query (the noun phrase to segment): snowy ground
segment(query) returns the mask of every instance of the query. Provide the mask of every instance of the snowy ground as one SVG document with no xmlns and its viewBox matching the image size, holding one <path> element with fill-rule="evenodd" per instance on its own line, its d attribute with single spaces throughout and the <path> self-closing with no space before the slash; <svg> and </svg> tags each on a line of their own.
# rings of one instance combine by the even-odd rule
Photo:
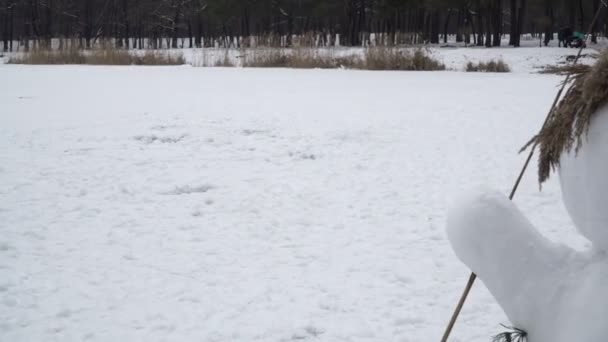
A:
<svg viewBox="0 0 608 342">
<path fill-rule="evenodd" d="M 539 128 L 561 78 L 518 71 L 510 74 L 476 74 L 457 72 L 392 72 L 228 69 L 180 67 L 146 67 L 26 66 L 0 65 L 0 341 L 412 341 L 438 341 L 469 272 L 455 257 L 445 237 L 445 216 L 451 197 L 481 182 L 507 192 L 524 158 L 516 151 Z M 531 169 L 515 201 L 550 238 L 581 248 L 586 243 L 575 233 L 561 203 L 558 185 L 554 178 L 540 193 Z M 481 283 L 476 286 L 455 329 L 453 341 L 488 341 L 507 320 Z"/>
</svg>

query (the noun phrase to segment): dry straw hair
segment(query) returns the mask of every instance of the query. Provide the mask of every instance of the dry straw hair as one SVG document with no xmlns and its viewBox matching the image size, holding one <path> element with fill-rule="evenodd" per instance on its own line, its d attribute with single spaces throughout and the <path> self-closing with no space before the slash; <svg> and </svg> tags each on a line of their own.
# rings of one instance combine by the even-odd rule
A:
<svg viewBox="0 0 608 342">
<path fill-rule="evenodd" d="M 578 151 L 588 131 L 592 116 L 602 106 L 608 102 L 608 50 L 601 54 L 593 67 L 589 68 L 580 68 L 577 72 L 573 71 L 572 84 L 554 111 L 550 119 L 540 133 L 534 137 L 523 149 L 538 143 L 540 153 L 538 162 L 539 180 L 541 184 L 548 179 L 552 171 L 559 167 L 561 154 L 573 150 Z"/>
</svg>

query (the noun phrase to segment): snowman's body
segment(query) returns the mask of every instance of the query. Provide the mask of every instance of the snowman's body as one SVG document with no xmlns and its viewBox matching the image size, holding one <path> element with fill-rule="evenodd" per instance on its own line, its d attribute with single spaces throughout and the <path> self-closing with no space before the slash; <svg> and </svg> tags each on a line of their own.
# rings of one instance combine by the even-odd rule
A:
<svg viewBox="0 0 608 342">
<path fill-rule="evenodd" d="M 529 342 L 608 342 L 608 104 L 593 116 L 588 134 L 578 152 L 565 153 L 561 158 L 560 177 L 564 202 L 579 231 L 592 242 L 592 249 L 583 253 L 550 242 L 539 233 L 513 203 L 500 193 L 483 189 L 463 198 L 448 214 L 448 234 L 456 255 L 477 274 L 497 300 L 515 327 L 527 330 Z"/>
</svg>

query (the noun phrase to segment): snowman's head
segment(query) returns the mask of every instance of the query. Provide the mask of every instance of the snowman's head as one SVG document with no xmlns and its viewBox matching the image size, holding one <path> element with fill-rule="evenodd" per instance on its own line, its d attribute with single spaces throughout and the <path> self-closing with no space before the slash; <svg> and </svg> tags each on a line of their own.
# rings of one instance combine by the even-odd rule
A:
<svg viewBox="0 0 608 342">
<path fill-rule="evenodd" d="M 588 134 L 584 137 L 578 151 L 563 152 L 560 161 L 559 173 L 564 203 L 572 219 L 580 232 L 593 243 L 594 247 L 608 252 L 608 103 L 593 115 L 590 122 Z"/>
</svg>

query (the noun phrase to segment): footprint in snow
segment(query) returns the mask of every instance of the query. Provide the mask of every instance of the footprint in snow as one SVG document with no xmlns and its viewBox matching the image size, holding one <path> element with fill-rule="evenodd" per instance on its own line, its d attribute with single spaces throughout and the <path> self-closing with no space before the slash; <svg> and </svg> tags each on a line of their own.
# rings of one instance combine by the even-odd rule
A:
<svg viewBox="0 0 608 342">
<path fill-rule="evenodd" d="M 150 144 L 158 142 L 159 143 L 177 143 L 183 140 L 186 136 L 186 134 L 181 134 L 183 135 L 175 136 L 159 136 L 155 135 L 135 136 L 134 139 L 136 140 L 146 144 Z"/>
<path fill-rule="evenodd" d="M 253 129 L 243 129 L 241 132 L 242 135 L 247 136 L 270 133 L 269 132 L 265 130 Z"/>
<path fill-rule="evenodd" d="M 57 312 L 55 316 L 58 318 L 68 318 L 72 315 L 72 311 L 68 309 L 65 309 L 58 312 Z"/>
<path fill-rule="evenodd" d="M 153 130 L 158 131 L 164 131 L 170 128 L 175 128 L 178 126 L 174 125 L 155 125 L 157 126 L 153 126 L 149 129 Z"/>
<path fill-rule="evenodd" d="M 414 284 L 415 282 L 415 280 L 413 278 L 406 275 L 396 275 L 395 278 L 399 283 L 406 284 Z"/>
<path fill-rule="evenodd" d="M 16 299 L 11 297 L 6 297 L 3 299 L 4 305 L 6 305 L 8 307 L 16 307 L 18 303 Z"/>
<path fill-rule="evenodd" d="M 291 340 L 305 340 L 311 338 L 315 338 L 321 335 L 325 332 L 323 329 L 320 329 L 313 326 L 308 326 L 304 327 L 303 331 L 295 333 L 292 335 Z"/>
<path fill-rule="evenodd" d="M 205 193 L 215 188 L 215 186 L 207 184 L 203 184 L 205 185 L 193 186 L 188 185 L 182 186 L 178 186 L 176 187 L 172 190 L 164 193 L 164 194 L 169 195 L 178 195 L 202 193 Z"/>
<path fill-rule="evenodd" d="M 10 245 L 6 242 L 0 242 L 0 252 L 6 252 L 14 249 L 14 247 Z"/>
<path fill-rule="evenodd" d="M 317 159 L 316 155 L 312 154 L 302 154 L 301 157 L 302 159 L 307 160 L 315 160 Z"/>
<path fill-rule="evenodd" d="M 303 160 L 315 160 L 319 157 L 317 155 L 310 153 L 294 152 L 290 152 L 287 154 L 291 157 L 294 157 L 299 158 Z"/>
</svg>

